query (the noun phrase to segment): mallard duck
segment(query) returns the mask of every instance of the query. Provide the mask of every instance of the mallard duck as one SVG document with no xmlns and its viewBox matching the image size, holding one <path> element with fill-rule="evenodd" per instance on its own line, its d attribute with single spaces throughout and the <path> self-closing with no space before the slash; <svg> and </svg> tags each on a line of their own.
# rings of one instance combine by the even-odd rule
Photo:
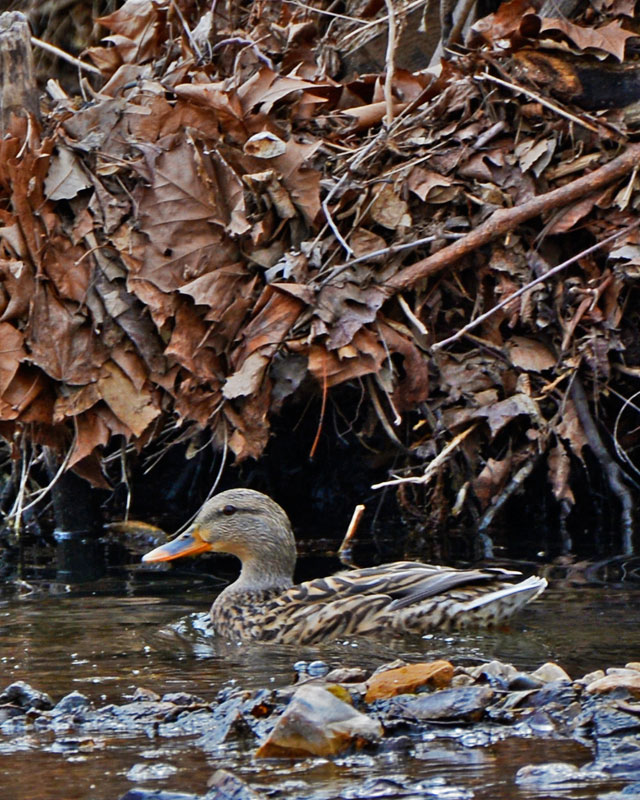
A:
<svg viewBox="0 0 640 800">
<path fill-rule="evenodd" d="M 394 562 L 375 567 L 342 571 L 330 577 L 315 579 L 293 586 L 296 549 L 291 524 L 284 510 L 265 494 L 250 489 L 232 489 L 216 495 L 203 506 L 190 528 L 173 540 L 154 549 L 143 557 L 144 562 L 159 562 L 208 551 L 234 554 L 243 564 L 239 578 L 218 596 L 211 609 L 213 629 L 224 638 L 309 644 L 336 637 L 382 632 L 423 634 L 430 631 L 498 624 L 539 595 L 546 587 L 546 579 L 534 576 L 516 583 L 507 582 L 521 573 L 498 568 L 456 569 L 413 562 Z"/>
</svg>

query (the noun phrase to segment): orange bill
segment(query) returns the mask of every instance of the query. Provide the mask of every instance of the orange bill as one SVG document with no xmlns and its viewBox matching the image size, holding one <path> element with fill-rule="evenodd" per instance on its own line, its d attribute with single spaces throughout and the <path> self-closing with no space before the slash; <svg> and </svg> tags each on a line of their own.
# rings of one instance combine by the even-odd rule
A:
<svg viewBox="0 0 640 800">
<path fill-rule="evenodd" d="M 159 562 L 166 561 L 188 555 L 194 555 L 211 550 L 211 545 L 202 539 L 197 529 L 193 528 L 183 533 L 171 541 L 161 545 L 143 556 L 142 561 L 147 563 L 152 562 Z"/>
</svg>

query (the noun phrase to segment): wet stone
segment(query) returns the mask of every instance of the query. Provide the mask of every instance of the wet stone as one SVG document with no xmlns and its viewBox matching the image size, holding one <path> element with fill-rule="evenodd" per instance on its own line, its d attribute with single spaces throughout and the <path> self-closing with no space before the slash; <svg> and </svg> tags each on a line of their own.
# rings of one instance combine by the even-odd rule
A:
<svg viewBox="0 0 640 800">
<path fill-rule="evenodd" d="M 165 791 L 160 789 L 148 789 L 135 788 L 130 790 L 120 797 L 119 800 L 202 800 L 199 796 L 190 793 L 174 792 Z"/>
<path fill-rule="evenodd" d="M 168 702 L 178 706 L 182 706 L 205 705 L 205 701 L 201 698 L 184 692 L 174 692 L 165 694 L 161 697 L 162 702 Z"/>
<path fill-rule="evenodd" d="M 132 766 L 127 773 L 127 778 L 132 781 L 141 782 L 151 780 L 164 780 L 172 776 L 178 771 L 177 767 L 167 763 L 161 762 L 156 762 L 151 764 L 145 763 L 139 763 Z"/>
<path fill-rule="evenodd" d="M 508 688 L 513 691 L 540 689 L 543 685 L 543 682 L 526 673 L 518 673 L 509 681 Z"/>
<path fill-rule="evenodd" d="M 542 707 L 552 703 L 562 707 L 567 707 L 578 698 L 578 694 L 574 686 L 566 680 L 560 680 L 547 683 L 543 687 L 536 691 L 531 693 L 524 705 L 530 705 L 534 707 Z"/>
<path fill-rule="evenodd" d="M 523 786 L 531 785 L 542 786 L 551 786 L 571 782 L 576 782 L 580 780 L 580 771 L 578 767 L 573 764 L 562 762 L 552 762 L 543 764 L 529 765 L 520 768 L 516 774 L 515 780 L 516 784 Z"/>
<path fill-rule="evenodd" d="M 245 782 L 230 772 L 224 769 L 218 769 L 213 775 L 208 782 L 209 790 L 202 800 L 263 800 L 264 795 L 258 792 Z"/>
<path fill-rule="evenodd" d="M 55 705 L 51 711 L 51 716 L 56 716 L 68 714 L 76 714 L 81 711 L 88 709 L 91 705 L 89 699 L 80 692 L 74 691 L 65 696 Z"/>
<path fill-rule="evenodd" d="M 15 705 L 26 710 L 28 709 L 47 710 L 51 709 L 54 705 L 50 696 L 44 692 L 35 689 L 28 684 L 22 681 L 17 681 L 6 687 L 0 694 L 0 705 L 9 704 Z"/>
<path fill-rule="evenodd" d="M 401 694 L 412 693 L 423 687 L 442 688 L 450 684 L 454 671 L 453 665 L 446 661 L 435 661 L 435 662 L 411 664 L 377 673 L 371 677 L 367 683 L 367 691 L 365 697 L 365 702 L 370 703 L 376 700 L 390 698 Z"/>
<path fill-rule="evenodd" d="M 358 711 L 325 688 L 312 685 L 304 685 L 297 690 L 267 738 L 257 750 L 256 756 L 260 758 L 305 756 L 311 754 L 319 756 L 336 755 L 353 745 L 358 746 L 380 739 L 383 732 L 382 725 L 377 721 Z"/>
<path fill-rule="evenodd" d="M 478 720 L 482 718 L 484 711 L 493 700 L 495 696 L 494 691 L 488 687 L 465 687 L 440 690 L 431 694 L 420 695 L 415 697 L 401 696 L 392 701 L 391 708 L 392 715 L 415 721 L 434 720 Z"/>
<path fill-rule="evenodd" d="M 243 713 L 247 708 L 248 704 L 246 696 L 242 694 L 227 700 L 214 709 L 213 713 L 209 714 L 206 728 L 201 737 L 195 742 L 196 746 L 208 751 L 216 748 L 233 736 L 243 736 L 252 735 L 252 730 Z"/>
</svg>

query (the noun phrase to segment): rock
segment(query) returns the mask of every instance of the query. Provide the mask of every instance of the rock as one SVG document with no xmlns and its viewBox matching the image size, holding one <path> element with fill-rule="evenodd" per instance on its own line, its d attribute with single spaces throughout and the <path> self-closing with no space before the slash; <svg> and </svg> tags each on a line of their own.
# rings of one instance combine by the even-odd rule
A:
<svg viewBox="0 0 640 800">
<path fill-rule="evenodd" d="M 420 695 L 415 697 L 400 697 L 395 699 L 391 708 L 392 714 L 416 721 L 444 719 L 451 720 L 478 720 L 482 717 L 484 710 L 494 699 L 495 693 L 490 687 L 481 686 L 479 687 L 465 687 L 445 689 L 429 694 Z"/>
<path fill-rule="evenodd" d="M 132 697 L 132 701 L 136 702 L 139 701 L 160 701 L 161 697 L 159 694 L 152 690 L 148 689 L 144 687 L 137 687 Z"/>
<path fill-rule="evenodd" d="M 365 702 L 370 703 L 376 700 L 394 697 L 400 694 L 413 693 L 418 689 L 425 686 L 439 689 L 449 685 L 453 677 L 454 669 L 452 664 L 447 661 L 440 660 L 434 662 L 410 664 L 378 673 L 372 676 L 367 683 L 367 691 L 365 697 Z"/>
<path fill-rule="evenodd" d="M 347 749 L 352 745 L 358 746 L 379 739 L 383 732 L 382 725 L 376 720 L 356 710 L 348 703 L 338 698 L 326 688 L 312 685 L 306 685 L 298 689 L 272 731 L 256 752 L 256 757 L 303 757 L 311 754 L 319 756 L 335 755 Z"/>
<path fill-rule="evenodd" d="M 359 667 L 342 667 L 333 669 L 325 676 L 327 681 L 331 683 L 361 683 L 365 681 L 369 673 L 366 669 Z"/>
<path fill-rule="evenodd" d="M 640 672 L 640 662 L 630 662 L 625 665 L 626 670 L 627 669 L 634 670 Z"/>
<path fill-rule="evenodd" d="M 606 693 L 621 688 L 626 690 L 635 697 L 640 698 L 640 672 L 633 670 L 616 670 L 589 683 L 586 687 L 586 692 L 592 694 L 596 693 L 601 694 Z"/>
<path fill-rule="evenodd" d="M 178 771 L 177 767 L 167 763 L 158 762 L 152 763 L 139 763 L 132 766 L 127 773 L 126 777 L 132 781 L 162 780 L 170 777 Z"/>
<path fill-rule="evenodd" d="M 205 705 L 205 701 L 197 696 L 182 692 L 174 692 L 165 694 L 161 698 L 162 702 L 169 702 L 179 706 L 184 706 Z"/>
<path fill-rule="evenodd" d="M 148 790 L 139 788 L 135 788 L 126 792 L 126 794 L 121 796 L 119 800 L 201 800 L 197 795 L 178 792 L 171 792 L 158 789 L 154 789 Z"/>
<path fill-rule="evenodd" d="M 202 800 L 263 800 L 264 795 L 254 790 L 250 785 L 243 781 L 232 773 L 224 769 L 218 769 L 213 775 L 208 782 L 209 790 Z"/>
<path fill-rule="evenodd" d="M 509 682 L 508 687 L 510 691 L 525 691 L 539 689 L 544 685 L 544 682 L 526 673 L 517 673 Z"/>
<path fill-rule="evenodd" d="M 52 708 L 54 704 L 50 696 L 44 692 L 35 689 L 23 681 L 16 681 L 5 688 L 0 695 L 0 705 L 10 703 L 26 710 L 33 708 L 39 710 L 48 710 Z"/>
<path fill-rule="evenodd" d="M 519 769 L 516 774 L 515 779 L 516 784 L 521 785 L 548 785 L 561 784 L 570 781 L 577 781 L 579 774 L 579 768 L 573 764 L 562 762 L 547 763 L 525 766 Z"/>
<path fill-rule="evenodd" d="M 570 682 L 571 678 L 563 668 L 552 662 L 547 662 L 531 673 L 531 677 L 546 683 L 560 681 L 565 681 Z"/>
<path fill-rule="evenodd" d="M 243 714 L 247 704 L 247 699 L 242 693 L 230 698 L 214 709 L 208 730 L 194 743 L 199 747 L 208 751 L 216 748 L 227 740 L 229 736 L 233 734 L 246 735 L 252 733 Z"/>
<path fill-rule="evenodd" d="M 69 714 L 74 714 L 81 710 L 85 710 L 90 707 L 90 702 L 88 698 L 80 692 L 74 691 L 64 696 L 55 706 L 50 713 L 54 716 Z"/>
<path fill-rule="evenodd" d="M 468 671 L 475 679 L 485 679 L 491 686 L 502 689 L 507 689 L 509 685 L 510 681 L 514 680 L 520 673 L 513 665 L 504 663 L 497 661 L 493 661 L 486 664 L 482 664 Z"/>
</svg>

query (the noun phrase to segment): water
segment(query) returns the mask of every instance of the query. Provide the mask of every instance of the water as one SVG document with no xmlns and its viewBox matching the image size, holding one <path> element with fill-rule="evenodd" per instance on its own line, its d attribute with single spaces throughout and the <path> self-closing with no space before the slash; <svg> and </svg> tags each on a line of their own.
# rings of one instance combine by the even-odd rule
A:
<svg viewBox="0 0 640 800">
<path fill-rule="evenodd" d="M 105 580 L 78 588 L 45 585 L 30 595 L 0 601 L 0 688 L 17 679 L 49 693 L 55 702 L 75 689 L 89 696 L 97 705 L 126 702 L 138 686 L 164 693 L 184 690 L 211 702 L 221 688 L 232 685 L 251 689 L 292 683 L 295 661 L 320 659 L 332 665 L 376 667 L 398 657 L 414 660 L 449 659 L 458 664 L 498 659 L 528 670 L 552 659 L 577 678 L 594 669 L 640 661 L 640 588 L 632 585 L 569 586 L 553 584 L 540 601 L 527 609 L 509 632 L 434 635 L 424 639 L 347 641 L 321 647 L 221 645 L 194 632 L 177 634 L 169 623 L 207 609 L 214 589 L 203 580 L 194 585 L 192 578 L 161 582 L 143 573 L 132 573 L 126 583 Z M 136 785 L 126 775 L 133 765 L 159 760 L 177 769 L 167 780 L 143 782 L 141 787 L 204 793 L 209 775 L 221 765 L 256 786 L 281 786 L 281 796 L 328 800 L 335 797 L 375 796 L 380 787 L 358 795 L 365 781 L 396 775 L 409 783 L 429 781 L 437 797 L 453 797 L 452 790 L 472 791 L 475 798 L 549 798 L 548 790 L 513 786 L 513 775 L 524 764 L 566 760 L 579 766 L 591 760 L 590 752 L 574 742 L 509 739 L 481 749 L 464 747 L 458 739 L 416 742 L 410 757 L 399 753 L 363 754 L 330 760 L 309 758 L 288 762 L 261 762 L 253 759 L 253 743 L 234 744 L 208 754 L 195 747 L 189 737 L 162 739 L 73 734 L 56 739 L 50 734 L 17 741 L 0 736 L 0 794 L 3 800 L 112 800 Z M 557 791 L 553 797 L 596 797 L 603 787 Z M 429 796 L 420 782 L 421 796 Z"/>
</svg>

